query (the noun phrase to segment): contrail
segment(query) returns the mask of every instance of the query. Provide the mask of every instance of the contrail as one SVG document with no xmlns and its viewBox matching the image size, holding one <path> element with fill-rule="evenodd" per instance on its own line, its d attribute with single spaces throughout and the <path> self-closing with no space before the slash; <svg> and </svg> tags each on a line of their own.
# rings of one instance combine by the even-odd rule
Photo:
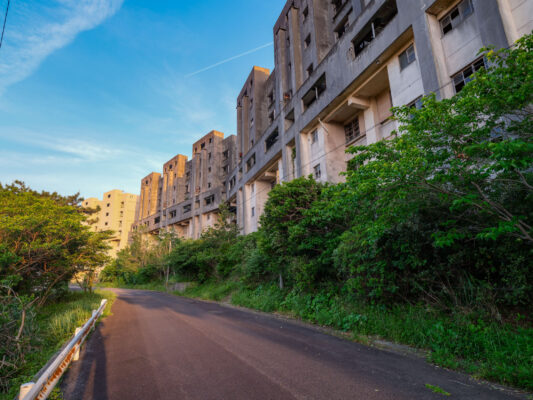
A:
<svg viewBox="0 0 533 400">
<path fill-rule="evenodd" d="M 260 50 L 262 49 L 273 45 L 273 41 L 268 43 L 240 54 L 224 60 L 194 72 L 188 74 L 184 77 L 190 77 L 206 71 L 226 63 L 242 57 Z"/>
</svg>

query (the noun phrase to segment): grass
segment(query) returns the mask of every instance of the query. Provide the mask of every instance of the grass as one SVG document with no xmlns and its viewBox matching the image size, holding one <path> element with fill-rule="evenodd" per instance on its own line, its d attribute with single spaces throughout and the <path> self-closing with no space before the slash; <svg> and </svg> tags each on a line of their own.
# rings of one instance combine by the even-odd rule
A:
<svg viewBox="0 0 533 400">
<path fill-rule="evenodd" d="M 365 343 L 371 343 L 378 338 L 411 346 L 428 351 L 428 359 L 435 364 L 449 368 L 463 371 L 476 377 L 526 390 L 533 391 L 533 328 L 499 323 L 474 313 L 445 314 L 425 305 L 397 305 L 392 307 L 376 306 L 360 303 L 355 299 L 323 292 L 311 295 L 294 291 L 282 291 L 276 286 L 259 286 L 253 290 L 235 282 L 216 283 L 210 282 L 202 285 L 196 285 L 179 294 L 184 296 L 211 300 L 219 300 L 231 297 L 231 304 L 268 312 L 281 312 L 314 323 L 350 333 L 355 340 Z"/>
<path fill-rule="evenodd" d="M 425 386 L 434 393 L 439 394 L 441 394 L 445 396 L 450 396 L 452 395 L 448 392 L 447 392 L 441 388 L 440 387 L 429 384 L 426 384 Z"/>
<path fill-rule="evenodd" d="M 12 400 L 17 394 L 21 384 L 31 381 L 33 377 L 48 361 L 73 335 L 76 327 L 81 326 L 91 317 L 93 310 L 98 308 L 102 299 L 107 298 L 108 302 L 103 314 L 105 316 L 109 315 L 111 306 L 116 295 L 109 291 L 98 291 L 94 293 L 70 292 L 61 302 L 51 303 L 39 309 L 36 320 L 37 328 L 35 337 L 32 339 L 33 351 L 27 355 L 25 364 L 15 378 L 11 380 L 9 392 L 0 394 L 0 400 Z"/>
</svg>

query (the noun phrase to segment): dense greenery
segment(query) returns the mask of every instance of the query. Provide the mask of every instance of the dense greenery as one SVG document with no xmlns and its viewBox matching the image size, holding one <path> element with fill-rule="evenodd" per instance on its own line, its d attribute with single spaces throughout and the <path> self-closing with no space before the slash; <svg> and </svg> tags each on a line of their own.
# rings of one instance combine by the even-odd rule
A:
<svg viewBox="0 0 533 400">
<path fill-rule="evenodd" d="M 424 97 L 422 109 L 402 107 L 393 110 L 400 130 L 394 139 L 348 149 L 353 154 L 342 184 L 321 184 L 308 177 L 277 185 L 269 194 L 258 233 L 242 237 L 230 223 L 224 210 L 217 226 L 195 241 L 182 241 L 172 237 L 157 239 L 140 253 L 160 254 L 145 264 L 126 264 L 140 249 L 128 249 L 104 275 L 107 280 L 122 278 L 128 270 L 130 284 L 168 276 L 202 283 L 189 294 L 215 293 L 212 297 L 219 299 L 231 294 L 235 303 L 267 310 L 290 311 L 303 318 L 358 334 L 377 335 L 429 349 L 433 360 L 447 366 L 462 367 L 481 376 L 522 387 L 533 388 L 531 362 L 533 351 L 531 321 L 522 317 L 532 304 L 533 208 L 533 123 L 531 106 L 533 98 L 533 35 L 525 36 L 513 49 L 485 50 L 489 68 L 481 71 L 453 98 L 438 101 L 435 95 Z"/>
<path fill-rule="evenodd" d="M 21 384 L 31 381 L 36 374 L 72 335 L 76 327 L 83 325 L 90 317 L 93 310 L 98 308 L 102 299 L 107 297 L 108 303 L 103 315 L 108 315 L 115 296 L 111 291 L 98 291 L 93 293 L 85 292 L 71 292 L 65 295 L 60 301 L 52 300 L 39 309 L 37 313 L 32 313 L 31 319 L 27 321 L 25 330 L 31 330 L 32 334 L 25 344 L 29 350 L 24 356 L 24 363 L 20 363 L 16 371 L 11 371 L 10 376 L 0 379 L 1 386 L 0 395 L 0 400 L 12 400 L 17 394 Z"/>
<path fill-rule="evenodd" d="M 110 261 L 107 255 L 108 245 L 106 241 L 112 232 L 93 232 L 87 224 L 95 210 L 80 208 L 82 199 L 77 195 L 66 197 L 61 196 L 56 193 L 36 192 L 27 187 L 21 181 L 8 185 L 0 185 L 0 338 L 0 393 L 6 390 L 8 380 L 18 375 L 26 366 L 27 359 L 38 347 L 35 341 L 39 334 L 36 330 L 35 319 L 40 318 L 43 306 L 49 302 L 56 302 L 68 296 L 68 281 L 77 276 L 84 289 L 90 290 L 97 269 Z"/>
</svg>

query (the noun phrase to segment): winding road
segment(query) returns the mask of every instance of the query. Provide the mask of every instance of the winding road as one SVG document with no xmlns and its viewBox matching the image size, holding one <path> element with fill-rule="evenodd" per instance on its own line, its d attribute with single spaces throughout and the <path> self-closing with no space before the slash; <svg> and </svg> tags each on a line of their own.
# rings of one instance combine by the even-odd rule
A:
<svg viewBox="0 0 533 400">
<path fill-rule="evenodd" d="M 464 375 L 435 367 L 414 356 L 407 356 L 362 345 L 329 335 L 311 326 L 269 315 L 155 292 L 115 289 L 118 297 L 112 308 L 113 315 L 103 320 L 82 351 L 80 361 L 72 364 L 61 385 L 65 400 L 184 399 L 361 399 L 367 400 L 382 399 L 517 399 L 518 395 L 477 382 Z M 426 383 L 450 393 L 450 397 L 428 390 Z"/>
</svg>

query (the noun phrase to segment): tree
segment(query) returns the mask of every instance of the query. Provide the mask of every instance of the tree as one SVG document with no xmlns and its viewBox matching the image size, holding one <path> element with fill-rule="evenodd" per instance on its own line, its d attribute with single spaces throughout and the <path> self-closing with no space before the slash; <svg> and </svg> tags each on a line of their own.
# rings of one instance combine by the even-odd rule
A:
<svg viewBox="0 0 533 400">
<path fill-rule="evenodd" d="M 21 182 L 15 182 L 10 185 L 0 186 L 0 257 L 3 261 L 0 265 L 0 279 L 11 279 L 14 283 L 13 290 L 20 294 L 34 294 L 38 299 L 38 304 L 42 305 L 51 295 L 61 295 L 70 279 L 79 271 L 92 271 L 107 261 L 106 251 L 108 247 L 105 241 L 110 237 L 110 232 L 93 233 L 85 222 L 88 217 L 86 213 L 79 205 L 81 200 L 79 196 L 63 197 L 45 192 L 38 193 L 28 188 Z"/>
<path fill-rule="evenodd" d="M 506 294 L 515 301 L 527 301 L 532 276 L 526 264 L 531 255 L 533 216 L 533 172 L 532 115 L 533 77 L 532 36 L 528 35 L 519 41 L 515 48 L 496 51 L 489 49 L 484 50 L 490 66 L 483 70 L 453 98 L 438 101 L 434 95 L 425 96 L 421 110 L 404 107 L 394 109 L 395 118 L 399 121 L 399 135 L 396 139 L 349 149 L 354 156 L 349 165 L 346 184 L 339 190 L 335 201 L 351 218 L 351 228 L 343 234 L 340 246 L 336 251 L 336 265 L 357 291 L 373 298 L 388 296 L 408 298 L 420 292 L 435 299 L 445 293 L 456 301 L 458 289 L 465 287 L 466 282 L 477 282 Z"/>
</svg>

